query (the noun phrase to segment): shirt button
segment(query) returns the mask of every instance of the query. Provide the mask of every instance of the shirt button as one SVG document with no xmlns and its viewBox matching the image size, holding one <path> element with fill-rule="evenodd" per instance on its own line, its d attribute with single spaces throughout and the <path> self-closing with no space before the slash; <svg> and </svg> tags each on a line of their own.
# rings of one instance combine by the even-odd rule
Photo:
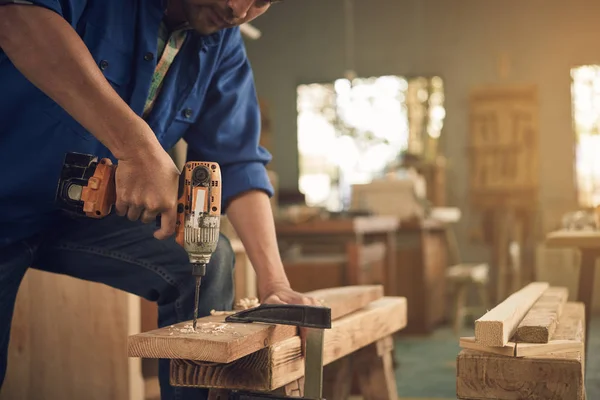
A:
<svg viewBox="0 0 600 400">
<path fill-rule="evenodd" d="M 154 55 L 150 52 L 149 52 L 144 55 L 144 60 L 147 61 L 152 61 L 154 59 Z"/>
<path fill-rule="evenodd" d="M 99 63 L 100 67 L 101 70 L 105 70 L 108 66 L 108 61 L 104 60 L 101 60 L 100 65 Z"/>
<path fill-rule="evenodd" d="M 183 114 L 185 118 L 190 118 L 192 115 L 192 110 L 189 108 L 188 108 L 183 111 Z"/>
</svg>

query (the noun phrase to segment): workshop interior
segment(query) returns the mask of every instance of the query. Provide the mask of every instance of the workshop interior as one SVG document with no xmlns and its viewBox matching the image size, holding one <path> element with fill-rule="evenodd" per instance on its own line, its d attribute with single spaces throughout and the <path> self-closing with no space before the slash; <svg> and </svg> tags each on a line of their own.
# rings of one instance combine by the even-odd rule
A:
<svg viewBox="0 0 600 400">
<path fill-rule="evenodd" d="M 260 143 L 273 157 L 267 168 L 275 194 L 270 198 L 280 255 L 292 289 L 318 298 L 320 306 L 266 305 L 259 302 L 256 274 L 243 244 L 221 207 L 221 174 L 219 164 L 207 160 L 186 160 L 187 144 L 182 139 L 170 153 L 181 171 L 177 240 L 189 254 L 197 301 L 209 261 L 222 232 L 235 251 L 234 301 L 230 308 L 159 329 L 157 304 L 108 286 L 29 268 L 19 289 L 12 324 L 6 377 L 0 395 L 0 400 L 76 399 L 97 400 L 160 400 L 158 359 L 170 359 L 171 385 L 209 389 L 212 399 L 445 400 L 593 400 L 600 399 L 600 274 L 595 271 L 600 254 L 600 57 L 598 53 L 600 1 L 290 0 L 273 5 L 266 14 L 240 27 L 255 80 L 261 115 Z M 57 202 L 65 210 L 97 219 L 107 214 L 115 200 L 114 165 L 106 158 L 74 153 L 66 155 L 61 176 L 57 176 Z"/>
</svg>

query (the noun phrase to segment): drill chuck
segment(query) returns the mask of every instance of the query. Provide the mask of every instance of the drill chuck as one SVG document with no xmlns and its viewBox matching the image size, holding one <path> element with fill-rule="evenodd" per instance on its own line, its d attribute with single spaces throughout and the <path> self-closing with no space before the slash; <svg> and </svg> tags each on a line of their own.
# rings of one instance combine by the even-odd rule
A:
<svg viewBox="0 0 600 400">
<path fill-rule="evenodd" d="M 205 276 L 206 270 L 206 263 L 193 263 L 192 266 L 192 275 L 194 276 L 198 276 L 202 277 Z"/>
</svg>

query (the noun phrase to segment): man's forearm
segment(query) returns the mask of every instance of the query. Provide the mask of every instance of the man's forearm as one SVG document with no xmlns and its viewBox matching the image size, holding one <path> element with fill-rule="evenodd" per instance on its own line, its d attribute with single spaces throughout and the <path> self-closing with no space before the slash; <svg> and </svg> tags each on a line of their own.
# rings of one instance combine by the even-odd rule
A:
<svg viewBox="0 0 600 400">
<path fill-rule="evenodd" d="M 267 291 L 276 286 L 289 286 L 289 282 L 286 276 L 281 260 L 277 243 L 272 210 L 268 196 L 264 192 L 258 191 L 252 191 L 241 195 L 233 200 L 228 207 L 227 214 L 230 221 L 243 243 L 249 258 L 257 274 L 259 295 L 263 296 L 268 295 Z"/>
<path fill-rule="evenodd" d="M 23 5 L 0 6 L 0 47 L 19 71 L 32 83 L 66 110 L 70 115 L 113 152 L 117 158 L 158 143 L 151 131 L 140 127 L 143 122 L 127 105 L 112 88 L 96 64 L 88 49 L 73 28 L 59 15 L 42 7 Z"/>
</svg>

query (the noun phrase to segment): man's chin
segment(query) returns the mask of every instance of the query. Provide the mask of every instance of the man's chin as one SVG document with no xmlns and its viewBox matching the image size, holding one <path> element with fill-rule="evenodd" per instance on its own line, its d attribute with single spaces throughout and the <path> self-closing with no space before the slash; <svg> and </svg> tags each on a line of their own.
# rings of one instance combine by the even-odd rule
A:
<svg viewBox="0 0 600 400">
<path fill-rule="evenodd" d="M 186 10 L 187 14 L 186 16 L 189 24 L 195 31 L 202 35 L 209 35 L 217 32 L 223 28 L 214 24 L 208 16 L 208 10 L 204 7 L 191 7 Z"/>
</svg>

